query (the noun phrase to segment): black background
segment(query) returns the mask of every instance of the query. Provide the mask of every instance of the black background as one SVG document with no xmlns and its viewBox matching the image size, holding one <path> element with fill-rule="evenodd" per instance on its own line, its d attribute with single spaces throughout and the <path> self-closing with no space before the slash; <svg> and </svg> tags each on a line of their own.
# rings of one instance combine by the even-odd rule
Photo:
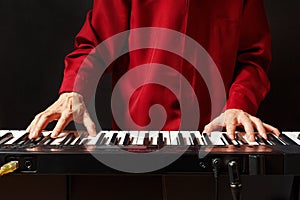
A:
<svg viewBox="0 0 300 200">
<path fill-rule="evenodd" d="M 92 6 L 92 0 L 0 0 L 0 107 L 0 129 L 24 129 L 36 114 L 48 107 L 57 97 L 63 74 L 65 55 L 72 51 L 74 38 L 84 22 L 86 13 Z M 283 130 L 300 130 L 298 114 L 300 114 L 300 85 L 299 78 L 300 74 L 298 49 L 300 42 L 300 29 L 299 22 L 300 0 L 265 0 L 266 7 L 273 37 L 273 63 L 269 75 L 272 85 L 271 91 L 261 106 L 258 114 L 263 120 L 276 126 Z M 105 94 L 102 103 L 104 111 L 103 122 L 105 128 L 110 125 L 110 118 L 107 109 L 110 96 Z M 107 77 L 104 93 L 109 91 L 109 82 Z"/>
</svg>

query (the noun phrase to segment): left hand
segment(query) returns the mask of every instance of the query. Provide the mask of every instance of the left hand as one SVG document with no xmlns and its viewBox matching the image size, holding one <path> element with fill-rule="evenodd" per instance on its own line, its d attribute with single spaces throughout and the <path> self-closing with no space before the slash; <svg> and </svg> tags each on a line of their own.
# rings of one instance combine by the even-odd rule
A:
<svg viewBox="0 0 300 200">
<path fill-rule="evenodd" d="M 227 133 L 230 139 L 234 140 L 235 131 L 237 126 L 243 126 L 245 130 L 247 139 L 250 141 L 255 141 L 255 138 L 254 127 L 263 138 L 267 139 L 267 132 L 271 132 L 278 136 L 280 135 L 280 131 L 276 128 L 268 124 L 264 123 L 258 118 L 247 113 L 242 110 L 236 109 L 228 109 L 223 113 L 207 125 L 205 127 L 203 132 L 209 134 L 213 131 L 221 127 L 226 127 Z"/>
</svg>

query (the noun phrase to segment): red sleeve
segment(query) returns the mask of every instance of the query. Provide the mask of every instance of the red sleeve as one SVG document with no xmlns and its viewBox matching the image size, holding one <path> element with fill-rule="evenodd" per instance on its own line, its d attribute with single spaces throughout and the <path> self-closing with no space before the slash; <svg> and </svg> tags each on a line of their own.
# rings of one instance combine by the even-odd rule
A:
<svg viewBox="0 0 300 200">
<path fill-rule="evenodd" d="M 114 0 L 110 1 L 104 0 L 94 0 L 93 10 L 89 11 L 85 22 L 81 30 L 78 34 L 75 39 L 75 50 L 65 57 L 65 65 L 64 76 L 62 84 L 59 93 L 75 91 L 82 94 L 86 93 L 86 88 L 90 84 L 89 82 L 95 66 L 91 65 L 82 65 L 82 64 L 89 53 L 99 44 L 106 39 L 116 34 L 128 29 L 129 8 L 129 4 L 127 0 Z M 74 86 L 75 81 L 79 77 L 82 82 L 82 84 Z M 83 96 L 88 96 L 91 94 L 86 94 Z"/>
<path fill-rule="evenodd" d="M 245 2 L 241 24 L 239 48 L 237 60 L 236 75 L 229 92 L 229 97 L 227 102 L 226 109 L 234 108 L 243 110 L 253 115 L 256 113 L 261 102 L 264 99 L 270 88 L 269 80 L 267 76 L 267 72 L 270 66 L 271 60 L 271 37 L 268 23 L 265 11 L 263 0 L 249 0 Z"/>
</svg>

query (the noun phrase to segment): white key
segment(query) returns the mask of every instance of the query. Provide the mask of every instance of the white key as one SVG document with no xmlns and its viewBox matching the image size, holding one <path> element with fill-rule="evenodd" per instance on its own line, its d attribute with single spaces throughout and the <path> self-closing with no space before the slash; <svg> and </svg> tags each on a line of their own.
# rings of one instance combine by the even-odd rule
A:
<svg viewBox="0 0 300 200">
<path fill-rule="evenodd" d="M 192 139 L 190 135 L 190 132 L 188 131 L 180 131 L 180 132 L 182 135 L 184 139 L 185 145 L 191 145 L 194 143 L 191 143 Z"/>
<path fill-rule="evenodd" d="M 203 142 L 202 138 L 201 140 L 202 137 L 200 132 L 198 131 L 190 131 L 190 135 L 191 133 L 195 133 L 194 134 L 197 140 L 200 145 L 205 145 Z"/>
<path fill-rule="evenodd" d="M 261 145 L 256 142 L 257 141 L 252 142 L 247 139 L 246 134 L 245 132 L 239 132 L 238 135 L 239 133 L 239 137 L 245 138 L 244 139 L 248 144 L 253 146 L 254 145 Z"/>
<path fill-rule="evenodd" d="M 50 145 L 60 145 L 61 143 L 65 138 L 68 134 L 69 133 L 64 133 L 64 132 L 60 134 L 59 137 L 54 140 Z"/>
<path fill-rule="evenodd" d="M 300 133 L 300 132 L 282 132 L 295 142 L 299 145 L 300 145 L 300 140 L 297 138 Z"/>
<path fill-rule="evenodd" d="M 150 133 L 147 131 L 139 131 L 138 136 L 137 143 L 135 144 L 139 145 L 143 145 L 144 144 L 144 140 L 146 133 Z"/>
<path fill-rule="evenodd" d="M 170 145 L 178 145 L 178 143 L 177 139 L 179 131 L 170 131 Z"/>
<path fill-rule="evenodd" d="M 118 131 L 110 131 L 105 135 L 104 140 L 105 138 L 105 143 L 103 144 L 107 145 L 110 145 L 110 142 L 112 138 L 115 133 L 118 133 Z"/>
<path fill-rule="evenodd" d="M 94 137 L 90 135 L 88 135 L 87 140 L 88 138 L 89 142 L 85 144 L 88 145 L 96 145 L 96 144 L 98 140 L 101 135 L 101 132 L 99 133 Z M 76 137 L 76 140 L 73 141 L 75 142 L 79 139 L 81 138 L 79 136 L 77 139 Z"/>
<path fill-rule="evenodd" d="M 170 132 L 168 131 L 161 131 L 159 132 L 163 134 L 163 139 L 165 143 L 166 141 L 165 145 L 170 145 L 171 140 L 170 137 Z"/>
<path fill-rule="evenodd" d="M 1 137 L 7 133 L 11 132 L 13 131 L 5 130 L 0 130 L 0 137 Z M 11 140 L 15 138 L 11 138 L 10 140 Z M 7 144 L 9 141 L 6 142 L 6 143 Z M 14 135 L 13 134 L 13 136 L 14 136 Z"/>
<path fill-rule="evenodd" d="M 214 145 L 224 145 L 224 144 L 221 138 L 224 136 L 222 134 L 225 132 L 219 132 L 215 131 L 214 133 L 213 131 L 209 137 L 211 141 L 213 144 Z"/>
<path fill-rule="evenodd" d="M 8 141 L 6 144 L 12 144 L 13 143 L 20 138 L 27 132 L 25 131 L 7 131 L 10 132 L 13 134 L 14 138 Z"/>
<path fill-rule="evenodd" d="M 78 137 L 74 139 L 70 145 L 75 145 L 76 142 L 82 138 Z"/>
<path fill-rule="evenodd" d="M 130 138 L 132 138 L 132 145 L 137 145 L 139 134 L 139 132 L 137 131 L 129 131 L 130 135 Z"/>
<path fill-rule="evenodd" d="M 117 144 L 122 145 L 123 145 L 123 143 L 125 139 L 125 137 L 128 132 L 129 131 L 119 131 L 118 135 L 119 143 Z"/>
<path fill-rule="evenodd" d="M 157 142 L 159 131 L 149 131 L 149 135 L 150 141 L 152 138 L 152 145 L 157 145 L 158 143 Z"/>
</svg>

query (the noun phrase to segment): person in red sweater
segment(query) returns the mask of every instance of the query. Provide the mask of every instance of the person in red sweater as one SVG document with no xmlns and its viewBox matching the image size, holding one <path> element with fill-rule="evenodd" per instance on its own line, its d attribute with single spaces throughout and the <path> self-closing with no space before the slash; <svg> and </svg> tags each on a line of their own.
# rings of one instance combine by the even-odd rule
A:
<svg viewBox="0 0 300 200">
<path fill-rule="evenodd" d="M 83 66 L 84 61 L 91 52 L 102 42 L 124 31 L 147 27 L 157 27 L 179 32 L 191 38 L 203 47 L 214 61 L 222 78 L 227 99 L 225 105 L 220 105 L 219 115 L 214 116 L 209 108 L 211 104 L 207 90 L 200 75 L 186 60 L 166 51 L 149 49 L 142 49 L 128 53 L 116 61 L 109 71 L 113 74 L 113 82 L 114 86 L 121 77 L 131 70 L 143 64 L 160 63 L 172 67 L 186 78 L 196 94 L 201 112 L 198 129 L 208 133 L 221 127 L 226 128 L 228 136 L 233 139 L 236 127 L 240 126 L 244 128 L 249 140 L 254 141 L 254 133 L 256 129 L 261 136 L 266 138 L 266 132 L 272 132 L 278 136 L 280 132 L 276 128 L 263 122 L 255 116 L 261 102 L 269 91 L 270 85 L 267 74 L 271 61 L 271 37 L 263 2 L 262 0 L 220 0 L 216 1 L 210 0 L 195 1 L 185 0 L 143 0 L 139 1 L 125 0 L 115 0 L 111 1 L 97 0 L 94 4 L 93 8 L 88 14 L 84 26 L 76 37 L 75 50 L 65 58 L 65 65 L 64 78 L 61 86 L 59 99 L 52 105 L 44 111 L 37 115 L 27 129 L 30 134 L 30 138 L 36 138 L 50 121 L 58 120 L 51 136 L 55 137 L 73 120 L 84 125 L 90 135 L 96 135 L 95 124 L 86 108 L 85 104 L 91 96 L 86 92 L 93 73 L 96 67 L 92 64 Z M 129 106 L 130 114 L 134 122 L 141 126 L 146 126 L 150 120 L 148 113 L 150 107 L 155 104 L 160 104 L 164 106 L 167 115 L 163 130 L 176 130 L 180 129 L 181 114 L 179 101 L 174 94 L 164 87 L 154 84 L 148 84 L 139 88 L 132 94 Z M 128 38 L 129 43 L 137 43 L 145 38 L 141 35 L 134 38 Z M 149 77 L 157 77 L 155 70 L 149 70 Z M 82 81 L 79 87 L 74 86 L 78 76 Z M 159 38 L 155 41 L 163 41 L 167 38 Z M 131 85 L 125 85 L 123 93 Z M 114 123 L 113 128 L 118 129 L 118 124 Z M 178 80 L 175 75 L 174 81 Z M 180 91 L 183 95 L 185 91 Z"/>
</svg>

